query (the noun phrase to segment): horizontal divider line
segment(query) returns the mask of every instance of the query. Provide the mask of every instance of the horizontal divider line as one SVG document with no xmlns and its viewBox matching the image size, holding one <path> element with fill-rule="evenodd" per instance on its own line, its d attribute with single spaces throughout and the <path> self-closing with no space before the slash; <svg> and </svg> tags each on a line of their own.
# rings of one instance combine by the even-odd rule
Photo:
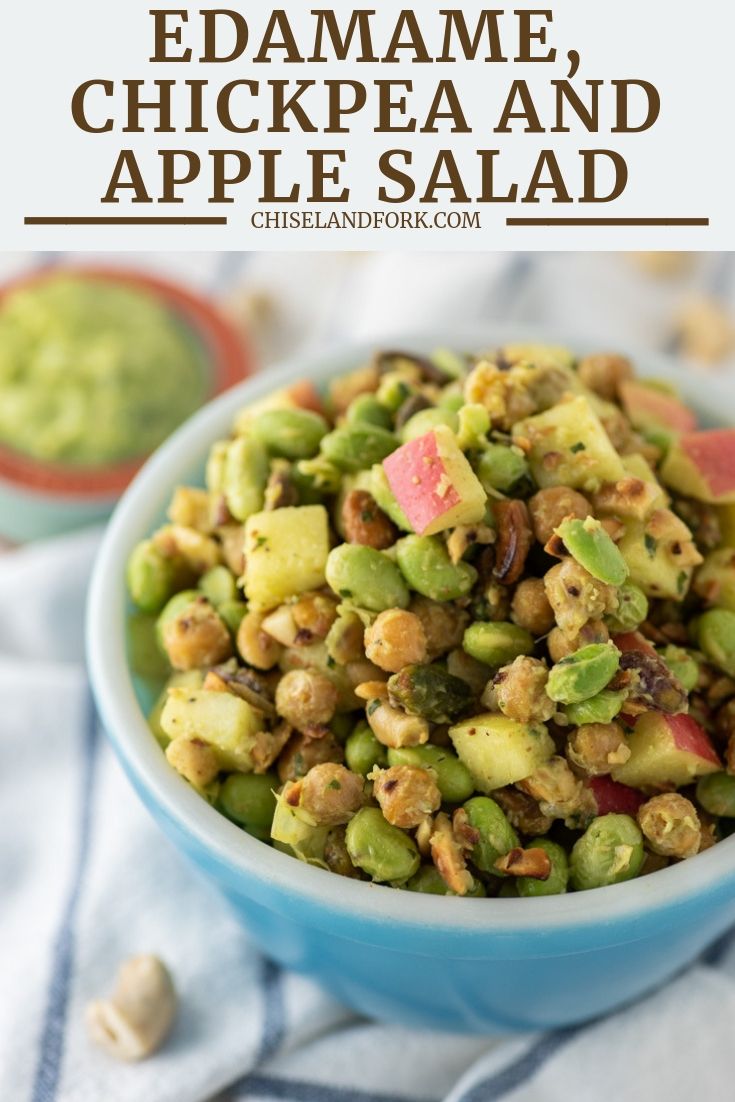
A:
<svg viewBox="0 0 735 1102">
<path fill-rule="evenodd" d="M 650 226 L 672 227 L 677 226 L 709 226 L 710 222 L 709 217 L 686 218 L 666 217 L 518 217 L 507 217 L 506 226 Z"/>
<path fill-rule="evenodd" d="M 156 226 L 181 225 L 227 225 L 227 218 L 222 216 L 74 216 L 26 216 L 23 224 L 30 225 L 150 225 Z"/>
</svg>

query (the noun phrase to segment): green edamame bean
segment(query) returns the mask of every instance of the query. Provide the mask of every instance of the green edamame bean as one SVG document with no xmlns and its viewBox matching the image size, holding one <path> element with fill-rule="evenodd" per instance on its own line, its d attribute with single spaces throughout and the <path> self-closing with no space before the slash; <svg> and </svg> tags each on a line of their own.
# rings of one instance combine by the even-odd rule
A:
<svg viewBox="0 0 735 1102">
<path fill-rule="evenodd" d="M 347 739 L 354 729 L 354 717 L 349 713 L 345 712 L 335 714 L 329 724 L 329 729 L 340 744 L 345 744 Z"/>
<path fill-rule="evenodd" d="M 487 444 L 487 435 L 491 426 L 489 411 L 482 405 L 475 403 L 464 404 L 458 415 L 459 423 L 457 434 L 457 441 L 460 448 L 464 451 L 472 449 L 484 448 Z"/>
<path fill-rule="evenodd" d="M 388 684 L 390 701 L 410 714 L 420 716 L 434 723 L 451 723 L 467 708 L 472 699 L 472 691 L 465 681 L 451 674 L 440 666 L 407 665 L 390 678 Z"/>
<path fill-rule="evenodd" d="M 429 744 L 423 746 L 394 748 L 388 750 L 387 758 L 389 766 L 402 765 L 413 765 L 432 768 L 436 776 L 436 783 L 444 802 L 454 804 L 462 803 L 470 798 L 474 790 L 474 782 L 468 769 L 450 749 Z"/>
<path fill-rule="evenodd" d="M 347 766 L 351 771 L 367 776 L 375 766 L 385 767 L 388 763 L 388 758 L 385 746 L 379 742 L 366 722 L 361 720 L 347 739 L 345 745 L 345 755 Z"/>
<path fill-rule="evenodd" d="M 621 712 L 628 693 L 624 691 L 603 690 L 591 698 L 567 705 L 565 709 L 566 715 L 570 722 L 577 726 L 588 724 L 608 724 Z"/>
<path fill-rule="evenodd" d="M 735 612 L 723 609 L 716 608 L 704 612 L 699 619 L 697 627 L 697 635 L 700 648 L 711 661 L 731 677 L 735 677 Z"/>
<path fill-rule="evenodd" d="M 402 427 L 399 434 L 402 443 L 406 443 L 423 435 L 439 425 L 445 425 L 456 433 L 459 424 L 457 415 L 452 411 L 438 407 L 433 407 L 428 409 L 421 410 L 413 415 Z"/>
<path fill-rule="evenodd" d="M 642 622 L 647 619 L 649 608 L 649 602 L 644 592 L 637 586 L 627 581 L 618 590 L 618 607 L 616 611 L 606 616 L 605 623 L 613 632 L 628 632 L 636 630 Z"/>
<path fill-rule="evenodd" d="M 238 596 L 235 578 L 229 569 L 221 564 L 207 571 L 200 579 L 199 588 L 215 607 L 226 601 L 236 601 Z"/>
<path fill-rule="evenodd" d="M 163 627 L 171 620 L 175 618 L 187 607 L 195 601 L 201 598 L 202 594 L 198 590 L 190 589 L 181 591 L 170 598 L 160 613 L 156 621 L 156 634 L 159 645 L 163 651 Z"/>
<path fill-rule="evenodd" d="M 217 607 L 217 612 L 226 625 L 232 636 L 236 637 L 238 631 L 241 623 L 248 610 L 246 602 L 238 600 L 227 600 L 221 602 Z"/>
<path fill-rule="evenodd" d="M 269 838 L 277 800 L 273 792 L 279 787 L 279 779 L 273 774 L 248 774 L 232 773 L 224 781 L 219 792 L 219 806 L 225 815 L 255 837 L 265 841 Z"/>
<path fill-rule="evenodd" d="M 253 438 L 265 446 L 271 455 L 294 460 L 310 458 L 318 452 L 321 441 L 328 431 L 328 425 L 324 418 L 316 412 L 299 409 L 274 409 L 263 411 L 254 419 L 250 430 Z"/>
<path fill-rule="evenodd" d="M 444 541 L 434 536 L 409 535 L 396 543 L 396 557 L 401 573 L 410 587 L 422 595 L 435 600 L 444 601 L 454 600 L 467 595 L 477 581 L 477 570 L 467 562 L 452 563 Z"/>
<path fill-rule="evenodd" d="M 554 530 L 562 540 L 569 554 L 592 576 L 609 585 L 620 586 L 626 581 L 630 570 L 619 549 L 597 519 L 589 517 L 583 520 L 576 518 L 567 518 Z"/>
<path fill-rule="evenodd" d="M 377 399 L 393 413 L 396 413 L 405 400 L 409 398 L 414 392 L 414 388 L 406 380 L 401 372 L 388 371 L 382 377 L 376 395 Z"/>
<path fill-rule="evenodd" d="M 519 893 L 518 892 L 516 880 L 515 878 L 506 878 L 497 894 L 497 898 L 517 898 Z"/>
<path fill-rule="evenodd" d="M 628 815 L 611 813 L 595 819 L 575 844 L 572 850 L 570 862 L 570 883 L 575 890 L 585 890 L 620 883 L 638 875 L 644 860 L 643 836 L 635 820 Z"/>
<path fill-rule="evenodd" d="M 127 628 L 127 651 L 131 668 L 138 676 L 155 681 L 165 678 L 170 671 L 168 663 L 161 652 L 157 637 L 156 620 L 153 616 L 142 612 L 138 612 L 128 617 Z"/>
<path fill-rule="evenodd" d="M 164 557 L 157 549 L 151 540 L 144 540 L 136 545 L 128 559 L 126 575 L 127 587 L 132 601 L 141 611 L 154 614 L 159 612 L 173 593 L 176 579 L 176 570 L 172 560 Z"/>
<path fill-rule="evenodd" d="M 226 459 L 230 441 L 223 440 L 215 442 L 210 449 L 205 471 L 205 484 L 209 492 L 218 495 L 224 493 Z"/>
<path fill-rule="evenodd" d="M 464 397 L 462 392 L 449 388 L 445 388 L 439 397 L 438 402 L 438 406 L 443 409 L 458 413 L 460 409 L 464 406 Z"/>
<path fill-rule="evenodd" d="M 544 881 L 529 877 L 517 877 L 516 884 L 519 896 L 523 897 L 544 896 L 566 893 L 569 876 L 569 864 L 566 852 L 561 846 L 547 838 L 543 837 L 534 839 L 526 844 L 525 849 L 538 848 L 543 850 L 548 856 L 551 862 L 551 871 L 549 877 Z"/>
<path fill-rule="evenodd" d="M 405 882 L 415 874 L 420 864 L 420 855 L 412 838 L 405 832 L 389 823 L 378 808 L 367 807 L 360 810 L 349 822 L 346 829 L 346 845 L 352 863 L 361 869 L 376 882 Z"/>
<path fill-rule="evenodd" d="M 245 521 L 251 514 L 261 511 L 264 501 L 264 493 L 269 473 L 269 458 L 266 448 L 259 442 L 250 437 L 242 436 L 229 443 L 225 460 L 223 491 L 229 511 L 237 520 Z"/>
<path fill-rule="evenodd" d="M 326 567 L 326 580 L 336 594 L 369 611 L 378 612 L 391 608 L 407 608 L 410 598 L 408 589 L 397 566 L 381 552 L 366 546 L 342 544 L 333 549 L 328 556 Z"/>
<path fill-rule="evenodd" d="M 467 374 L 468 368 L 468 362 L 467 358 L 447 348 L 441 348 L 434 351 L 429 359 L 450 379 L 455 380 L 460 380 Z"/>
<path fill-rule="evenodd" d="M 679 681 L 688 694 L 692 692 L 698 683 L 700 670 L 699 665 L 695 658 L 685 649 L 674 645 L 668 645 L 659 652 L 661 657 L 668 668 Z"/>
<path fill-rule="evenodd" d="M 399 446 L 399 440 L 393 433 L 374 425 L 362 422 L 335 429 L 321 440 L 321 453 L 324 458 L 340 470 L 354 473 L 370 467 L 374 464 L 380 463 Z"/>
<path fill-rule="evenodd" d="M 515 447 L 509 447 L 498 444 L 489 444 L 478 457 L 475 463 L 475 470 L 479 479 L 486 491 L 495 490 L 504 493 L 511 491 L 529 472 L 528 464 L 521 450 Z"/>
<path fill-rule="evenodd" d="M 606 687 L 618 669 L 620 658 L 620 651 L 610 642 L 603 644 L 591 644 L 560 660 L 550 671 L 546 691 L 552 700 L 565 704 L 574 704 L 594 697 Z"/>
<path fill-rule="evenodd" d="M 696 799 L 706 812 L 718 817 L 735 818 L 735 777 L 723 772 L 706 775 L 698 780 L 696 791 Z"/>
<path fill-rule="evenodd" d="M 534 647 L 534 639 L 528 631 L 512 623 L 490 621 L 471 624 L 465 631 L 463 639 L 463 650 L 475 659 L 490 667 L 499 668 L 512 662 L 518 656 L 532 654 Z"/>
<path fill-rule="evenodd" d="M 502 876 L 495 867 L 495 862 L 519 844 L 518 836 L 500 806 L 491 797 L 479 796 L 469 800 L 463 805 L 471 826 L 479 832 L 480 840 L 472 851 L 472 861 L 480 870 Z"/>
<path fill-rule="evenodd" d="M 407 890 L 425 894 L 440 895 L 456 895 L 448 887 L 434 865 L 423 865 L 418 871 L 405 885 Z M 465 898 L 486 897 L 486 890 L 481 881 L 474 879 L 471 889 L 465 894 Z"/>
<path fill-rule="evenodd" d="M 391 430 L 393 426 L 393 420 L 390 412 L 373 394 L 360 394 L 350 404 L 346 412 L 345 417 L 347 424 L 352 425 L 362 423 L 366 423 L 377 426 L 386 430 Z"/>
<path fill-rule="evenodd" d="M 393 493 L 382 465 L 376 463 L 371 470 L 371 492 L 376 502 L 383 512 L 385 512 L 397 527 L 406 532 L 412 532 L 413 528 L 395 497 Z"/>
</svg>

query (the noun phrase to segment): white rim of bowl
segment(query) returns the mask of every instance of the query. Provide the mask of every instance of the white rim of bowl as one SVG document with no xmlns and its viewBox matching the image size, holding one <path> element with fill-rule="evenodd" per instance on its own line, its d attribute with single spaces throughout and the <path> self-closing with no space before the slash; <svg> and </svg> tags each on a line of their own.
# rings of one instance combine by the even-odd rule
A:
<svg viewBox="0 0 735 1102">
<path fill-rule="evenodd" d="M 184 424 L 147 461 L 121 499 L 109 523 L 93 571 L 87 606 L 87 651 L 89 672 L 103 724 L 125 763 L 171 819 L 230 869 L 338 912 L 378 923 L 392 922 L 405 927 L 437 927 L 446 933 L 467 932 L 492 934 L 605 925 L 684 902 L 735 874 L 735 837 L 722 841 L 692 861 L 682 862 L 647 877 L 588 892 L 529 899 L 457 899 L 411 893 L 409 907 L 404 893 L 385 886 L 350 880 L 300 862 L 247 835 L 199 797 L 168 764 L 148 728 L 134 692 L 126 658 L 124 570 L 130 549 L 155 526 L 177 482 L 200 466 L 212 441 L 229 432 L 233 417 L 242 406 L 305 377 L 319 384 L 362 363 L 380 345 L 426 352 L 442 346 L 472 351 L 511 342 L 560 344 L 582 354 L 600 349 L 590 341 L 527 326 L 490 325 L 480 328 L 443 332 L 440 336 L 410 335 L 303 354 L 274 369 L 267 369 L 210 402 Z M 659 355 L 634 350 L 630 353 L 643 374 L 660 374 L 677 383 L 692 404 L 717 418 L 717 395 L 702 404 L 694 377 L 677 363 Z M 721 390 L 735 398 L 735 385 L 721 379 Z"/>
</svg>

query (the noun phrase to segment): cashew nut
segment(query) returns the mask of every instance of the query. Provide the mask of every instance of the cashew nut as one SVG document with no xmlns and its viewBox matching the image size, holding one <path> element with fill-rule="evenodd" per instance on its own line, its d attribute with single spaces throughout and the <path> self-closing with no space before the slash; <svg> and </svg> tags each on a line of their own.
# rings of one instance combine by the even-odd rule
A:
<svg viewBox="0 0 735 1102">
<path fill-rule="evenodd" d="M 171 1028 L 176 1010 L 176 995 L 170 975 L 164 964 L 156 957 L 147 954 L 131 958 L 122 964 L 117 974 L 115 987 L 110 997 L 90 1003 L 86 1011 L 87 1024 L 91 1039 L 119 1059 L 135 1061 L 149 1056 L 163 1043 Z"/>
</svg>

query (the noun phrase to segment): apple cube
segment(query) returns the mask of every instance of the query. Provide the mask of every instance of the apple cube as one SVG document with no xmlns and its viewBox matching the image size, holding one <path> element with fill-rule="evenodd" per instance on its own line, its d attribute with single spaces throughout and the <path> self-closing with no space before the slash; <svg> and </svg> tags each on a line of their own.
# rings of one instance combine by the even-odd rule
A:
<svg viewBox="0 0 735 1102">
<path fill-rule="evenodd" d="M 703 598 L 707 604 L 735 612 L 735 550 L 731 547 L 725 547 L 711 552 L 707 555 L 703 564 L 696 572 L 693 588 L 697 595 Z"/>
<path fill-rule="evenodd" d="M 420 535 L 430 535 L 461 524 L 472 524 L 481 521 L 485 514 L 487 495 L 459 446 L 453 432 L 446 426 L 438 426 L 427 433 L 404 444 L 384 460 L 382 466 L 393 495 L 415 532 Z"/>
<path fill-rule="evenodd" d="M 639 453 L 621 456 L 622 463 L 627 474 L 644 482 L 654 485 L 657 489 L 658 495 L 651 503 L 651 509 L 659 509 L 668 507 L 670 499 L 664 488 L 662 487 L 648 461 Z"/>
<path fill-rule="evenodd" d="M 617 482 L 625 477 L 625 470 L 620 457 L 611 442 L 600 419 L 585 396 L 561 402 L 544 412 L 513 425 L 514 442 L 527 441 L 530 446 L 528 460 L 535 480 L 541 488 L 561 485 L 593 493 L 604 482 Z"/>
<path fill-rule="evenodd" d="M 691 783 L 698 777 L 721 770 L 722 766 L 716 751 L 705 731 L 691 716 L 684 714 L 671 716 L 648 711 L 639 717 L 628 740 L 631 756 L 625 763 L 612 771 L 612 778 L 620 783 L 636 788 L 664 788 L 672 785 L 677 788 Z"/>
<path fill-rule="evenodd" d="M 272 511 L 253 514 L 247 520 L 245 527 L 245 590 L 248 601 L 257 608 L 272 608 L 301 593 L 321 587 L 325 584 L 325 567 L 330 548 L 327 510 L 321 505 L 295 507 L 286 507 Z"/>
<path fill-rule="evenodd" d="M 629 518 L 624 521 L 625 532 L 616 544 L 629 569 L 631 582 L 641 588 L 647 596 L 655 598 L 666 598 L 676 601 L 682 600 L 687 594 L 695 563 L 702 557 L 695 553 L 693 562 L 691 554 L 684 560 L 681 554 L 682 545 L 692 542 L 692 534 L 683 522 L 668 509 L 657 509 L 644 521 Z"/>
<path fill-rule="evenodd" d="M 263 713 L 241 698 L 230 693 L 207 690 L 195 690 L 184 687 L 170 688 L 160 719 L 160 725 L 164 733 L 172 740 L 179 738 L 198 738 L 212 746 L 223 769 L 249 773 L 253 768 L 252 753 L 257 735 L 263 728 Z"/>
<path fill-rule="evenodd" d="M 653 426 L 662 426 L 678 433 L 686 433 L 694 431 L 697 426 L 696 416 L 678 398 L 659 389 L 635 381 L 623 381 L 619 389 L 622 404 L 634 428 L 643 429 Z"/>
<path fill-rule="evenodd" d="M 647 797 L 641 792 L 624 784 L 617 782 L 607 775 L 592 777 L 585 782 L 585 786 L 592 796 L 596 806 L 596 816 L 610 813 L 625 814 L 635 818 L 638 810 Z"/>
<path fill-rule="evenodd" d="M 684 434 L 672 445 L 661 468 L 661 479 L 677 492 L 704 502 L 714 504 L 735 504 L 735 429 L 717 429 Z"/>
<path fill-rule="evenodd" d="M 524 724 L 500 715 L 488 713 L 466 720 L 450 729 L 449 733 L 459 757 L 468 769 L 478 790 L 485 794 L 528 777 L 555 754 L 555 745 L 544 724 Z"/>
</svg>

